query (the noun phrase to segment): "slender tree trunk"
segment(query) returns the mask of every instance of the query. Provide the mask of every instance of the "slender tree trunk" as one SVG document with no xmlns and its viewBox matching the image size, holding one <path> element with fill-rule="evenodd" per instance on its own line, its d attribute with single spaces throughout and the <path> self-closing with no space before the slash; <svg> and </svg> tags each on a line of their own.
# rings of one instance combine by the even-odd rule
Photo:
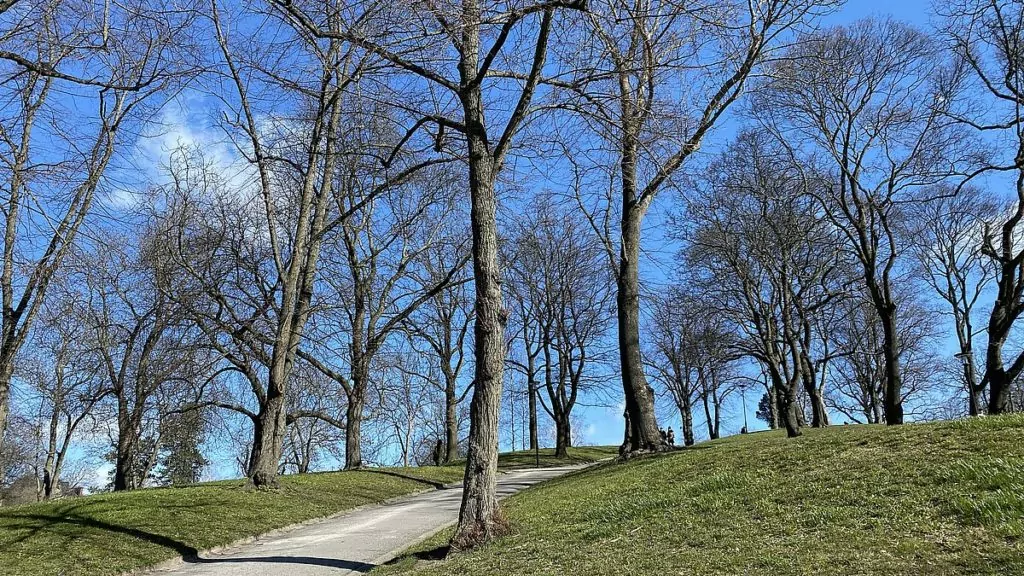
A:
<svg viewBox="0 0 1024 576">
<path fill-rule="evenodd" d="M 883 339 L 883 354 L 885 362 L 885 388 L 883 400 L 883 409 L 886 425 L 901 425 L 904 420 L 904 412 L 902 402 L 902 383 L 898 349 L 898 335 L 896 323 L 896 312 L 894 306 L 886 306 L 882 315 Z"/>
<path fill-rule="evenodd" d="M 707 430 L 708 428 L 709 439 L 716 439 L 717 435 L 711 410 L 709 399 L 709 393 L 702 394 L 702 403 L 705 415 Z"/>
<path fill-rule="evenodd" d="M 501 286 L 502 274 L 499 261 L 494 182 L 496 168 L 487 143 L 483 120 L 484 112 L 479 85 L 463 90 L 462 101 L 467 127 L 467 137 L 475 291 L 475 375 L 464 487 L 459 519 L 451 544 L 454 549 L 470 548 L 505 532 L 507 527 L 500 513 L 496 492 L 499 418 L 505 358 L 505 331 L 507 312 L 504 308 Z M 464 83 L 476 76 L 479 35 L 468 29 L 463 35 L 463 59 L 460 63 L 460 73 Z M 479 7 L 468 1 L 464 3 L 464 16 L 467 23 L 479 22 Z"/>
<path fill-rule="evenodd" d="M 638 263 L 640 252 L 641 219 L 635 208 L 629 207 L 624 210 L 622 221 L 622 242 L 619 268 L 617 276 L 617 306 L 618 338 L 622 383 L 631 430 L 628 435 L 630 439 L 629 451 L 656 450 L 661 446 L 659 430 L 654 408 L 654 399 L 644 374 L 639 335 L 640 316 L 639 273 Z"/>
<path fill-rule="evenodd" d="M 457 458 L 458 440 L 457 399 L 454 379 L 449 379 L 446 383 L 445 398 L 445 430 L 446 436 L 443 463 L 451 463 Z"/>
<path fill-rule="evenodd" d="M 683 408 L 681 411 L 683 441 L 685 446 L 692 446 L 695 442 L 693 424 L 692 407 L 688 399 L 684 403 Z"/>
<path fill-rule="evenodd" d="M 15 352 L 13 344 L 7 344 L 7 334 L 3 335 L 5 341 L 0 349 L 0 448 L 2 448 L 5 436 L 6 426 L 9 415 L 10 390 L 14 369 L 14 356 Z"/>
</svg>

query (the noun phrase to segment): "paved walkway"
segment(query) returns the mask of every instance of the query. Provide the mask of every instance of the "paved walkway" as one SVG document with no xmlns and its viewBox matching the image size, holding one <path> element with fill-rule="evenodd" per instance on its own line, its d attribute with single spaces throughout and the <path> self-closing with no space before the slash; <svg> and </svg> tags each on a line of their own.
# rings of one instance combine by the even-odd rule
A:
<svg viewBox="0 0 1024 576">
<path fill-rule="evenodd" d="M 164 576 L 252 576 L 273 575 L 304 576 L 325 575 L 338 576 L 368 572 L 373 567 L 391 559 L 405 548 L 457 520 L 463 488 L 459 487 L 422 493 L 393 503 L 361 509 L 348 514 L 306 526 L 216 554 L 206 555 L 172 568 L 152 570 L 149 574 Z M 499 475 L 498 484 L 499 497 L 505 497 L 534 484 L 550 479 L 580 468 L 570 467 L 519 470 Z"/>
</svg>

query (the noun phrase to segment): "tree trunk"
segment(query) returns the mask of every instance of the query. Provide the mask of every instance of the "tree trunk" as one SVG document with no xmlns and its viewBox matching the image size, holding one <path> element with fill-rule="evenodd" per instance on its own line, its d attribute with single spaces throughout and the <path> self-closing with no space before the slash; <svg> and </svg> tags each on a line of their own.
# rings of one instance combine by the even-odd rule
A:
<svg viewBox="0 0 1024 576">
<path fill-rule="evenodd" d="M 345 464 L 344 469 L 349 470 L 353 470 L 362 468 L 363 464 L 361 457 L 361 426 L 364 404 L 363 398 L 358 394 L 353 394 L 349 399 L 346 409 L 345 450 Z"/>
<path fill-rule="evenodd" d="M 249 477 L 254 486 L 261 488 L 277 486 L 278 469 L 286 426 L 285 398 L 281 392 L 273 387 L 269 387 L 267 398 L 254 423 L 254 436 L 252 450 L 249 462 Z"/>
<path fill-rule="evenodd" d="M 904 413 L 902 402 L 902 386 L 901 373 L 899 364 L 898 339 L 895 308 L 890 305 L 885 308 L 882 318 L 884 340 L 883 341 L 883 355 L 885 362 L 885 388 L 883 400 L 883 409 L 886 425 L 899 425 L 903 423 Z"/>
<path fill-rule="evenodd" d="M 690 405 L 689 401 L 684 403 L 683 410 L 681 410 L 682 428 L 683 440 L 685 446 L 692 446 L 695 442 L 693 426 L 692 406 Z"/>
<path fill-rule="evenodd" d="M 559 416 L 556 426 L 556 447 L 555 456 L 558 458 L 568 458 L 568 450 L 571 446 L 571 424 L 568 415 L 563 412 Z"/>
<path fill-rule="evenodd" d="M 470 548 L 505 532 L 507 527 L 500 513 L 496 492 L 499 418 L 505 358 L 505 330 L 507 315 L 503 302 L 501 287 L 502 273 L 499 262 L 494 181 L 496 168 L 486 140 L 483 106 L 479 85 L 463 91 L 462 100 L 467 127 L 467 138 L 475 294 L 475 375 L 463 495 L 458 523 L 450 545 L 455 549 Z M 460 75 L 465 80 L 476 77 L 479 36 L 468 29 L 463 35 L 465 57 L 460 64 Z M 479 7 L 468 1 L 464 6 L 466 21 L 472 23 L 479 22 Z"/>
<path fill-rule="evenodd" d="M 640 311 L 639 304 L 639 274 L 638 263 L 640 251 L 640 234 L 641 218 L 634 207 L 624 210 L 622 221 L 622 241 L 619 270 L 617 276 L 617 306 L 618 338 L 622 383 L 631 430 L 628 435 L 630 439 L 629 451 L 656 450 L 661 446 L 659 430 L 654 408 L 654 400 L 645 378 L 639 338 Z"/>
<path fill-rule="evenodd" d="M 989 378 L 989 397 L 988 414 L 992 415 L 996 415 L 1010 412 L 1010 394 L 1012 382 L 1005 370 L 1000 369 L 993 371 Z"/>
<path fill-rule="evenodd" d="M 113 491 L 123 491 L 136 488 L 132 464 L 133 458 L 133 452 L 128 434 L 119 431 L 118 437 L 115 449 L 115 459 Z"/>
<path fill-rule="evenodd" d="M 454 379 L 446 383 L 445 416 L 445 431 L 446 435 L 445 444 L 445 450 L 443 460 L 444 463 L 451 463 L 457 458 L 458 438 L 457 399 Z"/>
<path fill-rule="evenodd" d="M 791 386 L 789 392 L 783 391 L 783 386 L 774 386 L 778 396 L 778 403 L 780 411 L 780 418 L 787 431 L 787 436 L 791 438 L 800 436 L 802 433 L 800 429 L 799 408 L 795 393 Z"/>
<path fill-rule="evenodd" d="M 0 351 L 0 448 L 3 447 L 7 421 L 9 416 L 10 388 L 14 370 L 14 351 L 9 351 L 8 348 L 13 348 L 13 344 L 8 345 L 5 341 L 3 347 Z"/>
</svg>

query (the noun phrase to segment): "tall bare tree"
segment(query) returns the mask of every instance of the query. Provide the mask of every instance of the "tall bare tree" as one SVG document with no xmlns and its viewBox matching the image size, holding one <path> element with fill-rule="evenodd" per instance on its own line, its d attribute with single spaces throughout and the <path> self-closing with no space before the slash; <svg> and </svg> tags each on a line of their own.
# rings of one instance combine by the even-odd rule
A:
<svg viewBox="0 0 1024 576">
<path fill-rule="evenodd" d="M 455 257 L 449 262 L 428 262 L 427 255 L 443 244 L 460 244 L 445 234 L 449 227 L 448 217 L 454 210 L 454 188 L 451 171 L 425 170 L 404 184 L 381 191 L 378 183 L 349 177 L 337 190 L 339 210 L 349 214 L 329 238 L 335 241 L 325 252 L 324 294 L 329 301 L 321 304 L 316 314 L 315 342 L 299 350 L 303 359 L 337 382 L 347 399 L 345 422 L 346 448 L 345 469 L 357 469 L 363 466 L 361 451 L 363 413 L 371 386 L 371 369 L 379 352 L 401 331 L 403 324 L 417 309 L 444 292 L 465 267 L 469 256 L 467 251 L 449 250 Z M 346 351 L 342 354 L 331 353 L 323 349 L 336 347 Z M 371 202 L 366 201 L 369 194 L 377 195 Z M 351 173 L 368 173 L 354 168 Z"/>
<path fill-rule="evenodd" d="M 528 324 L 522 327 L 527 362 L 524 371 L 529 382 L 540 389 L 539 404 L 555 423 L 557 455 L 565 456 L 572 443 L 572 412 L 580 392 L 589 386 L 588 372 L 601 359 L 600 340 L 607 328 L 607 318 L 610 312 L 610 278 L 604 265 L 602 248 L 578 215 L 555 204 L 550 196 L 542 196 L 534 200 L 536 209 L 518 222 L 510 238 L 514 252 L 510 259 L 508 276 L 519 311 L 525 312 L 520 319 Z"/>
<path fill-rule="evenodd" d="M 996 271 L 992 260 L 982 253 L 986 225 L 997 220 L 998 205 L 979 190 L 966 188 L 958 195 L 948 194 L 921 205 L 915 215 L 914 236 L 916 241 L 913 249 L 924 281 L 943 300 L 945 313 L 951 315 L 958 348 L 956 357 L 962 364 L 963 386 L 967 396 L 968 413 L 973 416 L 982 412 L 986 403 L 981 396 L 985 390 L 984 382 L 978 373 L 974 349 L 974 341 L 982 331 L 975 324 L 974 314 L 980 298 L 993 281 Z"/>
<path fill-rule="evenodd" d="M 902 258 L 909 248 L 901 235 L 905 204 L 918 197 L 920 190 L 951 179 L 971 151 L 963 130 L 946 120 L 953 83 L 937 42 L 926 34 L 906 24 L 890 20 L 867 20 L 802 36 L 771 71 L 771 78 L 759 93 L 755 105 L 768 128 L 793 147 L 804 151 L 801 162 L 820 174 L 823 185 L 813 190 L 830 222 L 845 236 L 847 247 L 860 263 L 862 281 L 875 307 L 883 329 L 883 348 L 886 370 L 883 403 L 886 424 L 903 423 L 903 377 L 900 366 L 899 319 L 901 304 L 895 297 Z"/>
<path fill-rule="evenodd" d="M 503 531 L 496 495 L 498 424 L 505 355 L 504 330 L 507 316 L 502 297 L 497 224 L 497 180 L 516 135 L 529 110 L 547 58 L 548 43 L 555 14 L 561 7 L 584 8 L 583 1 L 543 0 L 522 5 L 501 1 L 467 0 L 446 4 L 403 4 L 368 2 L 350 7 L 359 14 L 344 31 L 330 28 L 309 2 L 271 0 L 280 11 L 314 37 L 342 39 L 359 46 L 407 74 L 418 78 L 416 91 L 422 93 L 424 84 L 438 97 L 419 110 L 408 137 L 436 125 L 436 141 L 443 146 L 445 130 L 456 133 L 467 158 L 475 289 L 475 372 L 465 484 L 459 522 L 452 540 L 454 548 L 470 547 Z M 421 34 L 410 36 L 405 30 L 422 30 Z M 511 105 L 503 113 L 499 101 Z M 498 70 L 497 62 L 509 69 Z"/>
<path fill-rule="evenodd" d="M 964 80 L 965 89 L 962 105 L 951 112 L 948 116 L 989 140 L 1009 144 L 996 150 L 977 173 L 1006 175 L 1000 184 L 1010 191 L 1011 207 L 1008 214 L 987 224 L 984 233 L 983 253 L 994 262 L 996 295 L 987 323 L 988 341 L 986 347 L 984 376 L 981 385 L 988 387 L 987 411 L 992 415 L 1010 411 L 1010 389 L 1024 369 L 1024 351 L 1004 357 L 1005 347 L 1024 308 L 1024 247 L 1020 242 L 1024 205 L 1024 71 L 1021 65 L 1024 47 L 1024 10 L 1020 3 L 1007 0 L 956 0 L 941 9 L 945 19 L 943 30 L 954 51 L 969 73 Z"/>
<path fill-rule="evenodd" d="M 0 30 L 0 98 L 5 104 L 0 114 L 1 180 L 0 211 L 3 215 L 3 265 L 0 274 L 0 296 L 2 300 L 2 324 L 0 328 L 0 444 L 8 413 L 10 388 L 16 355 L 28 336 L 49 285 L 72 246 L 92 207 L 105 173 L 137 120 L 148 117 L 192 65 L 182 54 L 192 46 L 186 33 L 194 16 L 187 3 L 153 0 L 133 0 L 116 4 L 69 0 L 43 3 L 17 3 L 17 17 L 6 17 L 15 2 L 4 2 Z M 72 124 L 60 120 L 68 116 L 78 119 Z"/>
<path fill-rule="evenodd" d="M 667 0 L 604 0 L 591 3 L 587 19 L 572 42 L 562 42 L 567 72 L 548 81 L 564 92 L 559 108 L 573 110 L 586 126 L 584 133 L 600 141 L 593 148 L 599 151 L 598 181 L 584 184 L 589 190 L 608 190 L 596 198 L 580 196 L 580 203 L 603 242 L 612 268 L 616 270 L 619 344 L 622 381 L 628 418 L 631 451 L 659 449 L 661 445 L 653 398 L 644 374 L 640 342 L 640 259 L 643 221 L 656 197 L 666 188 L 671 188 L 690 159 L 744 91 L 748 77 L 776 52 L 782 37 L 836 3 L 826 0 L 772 0 L 764 2 L 717 2 L 683 6 Z M 576 150 L 566 149 L 565 157 L 582 157 Z"/>
</svg>

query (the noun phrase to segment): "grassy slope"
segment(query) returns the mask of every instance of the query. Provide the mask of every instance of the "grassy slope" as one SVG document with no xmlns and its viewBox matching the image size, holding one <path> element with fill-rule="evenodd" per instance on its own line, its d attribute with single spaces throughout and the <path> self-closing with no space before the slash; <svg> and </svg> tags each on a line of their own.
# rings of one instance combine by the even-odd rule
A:
<svg viewBox="0 0 1024 576">
<path fill-rule="evenodd" d="M 821 431 L 809 430 L 803 438 L 789 440 L 776 433 L 733 437 L 669 455 L 604 466 L 555 480 L 512 497 L 505 506 L 515 533 L 481 549 L 441 562 L 415 564 L 415 555 L 373 572 L 384 574 L 415 572 L 416 576 L 503 574 L 645 575 L 790 574 L 1024 574 L 1024 417 L 1018 416 L 896 427 L 840 426 Z M 444 544 L 444 533 L 418 547 L 421 551 Z"/>
<path fill-rule="evenodd" d="M 280 491 L 259 491 L 248 488 L 244 481 L 222 481 L 181 488 L 151 489 L 0 509 L 0 574 L 24 576 L 115 575 L 259 534 L 296 523 L 463 479 L 463 467 L 454 466 L 325 473 L 282 477 Z M 600 459 L 609 450 L 581 449 L 570 454 L 570 461 Z M 523 466 L 519 453 L 500 456 L 502 468 Z M 563 464 L 548 451 L 541 456 L 543 465 Z"/>
</svg>

